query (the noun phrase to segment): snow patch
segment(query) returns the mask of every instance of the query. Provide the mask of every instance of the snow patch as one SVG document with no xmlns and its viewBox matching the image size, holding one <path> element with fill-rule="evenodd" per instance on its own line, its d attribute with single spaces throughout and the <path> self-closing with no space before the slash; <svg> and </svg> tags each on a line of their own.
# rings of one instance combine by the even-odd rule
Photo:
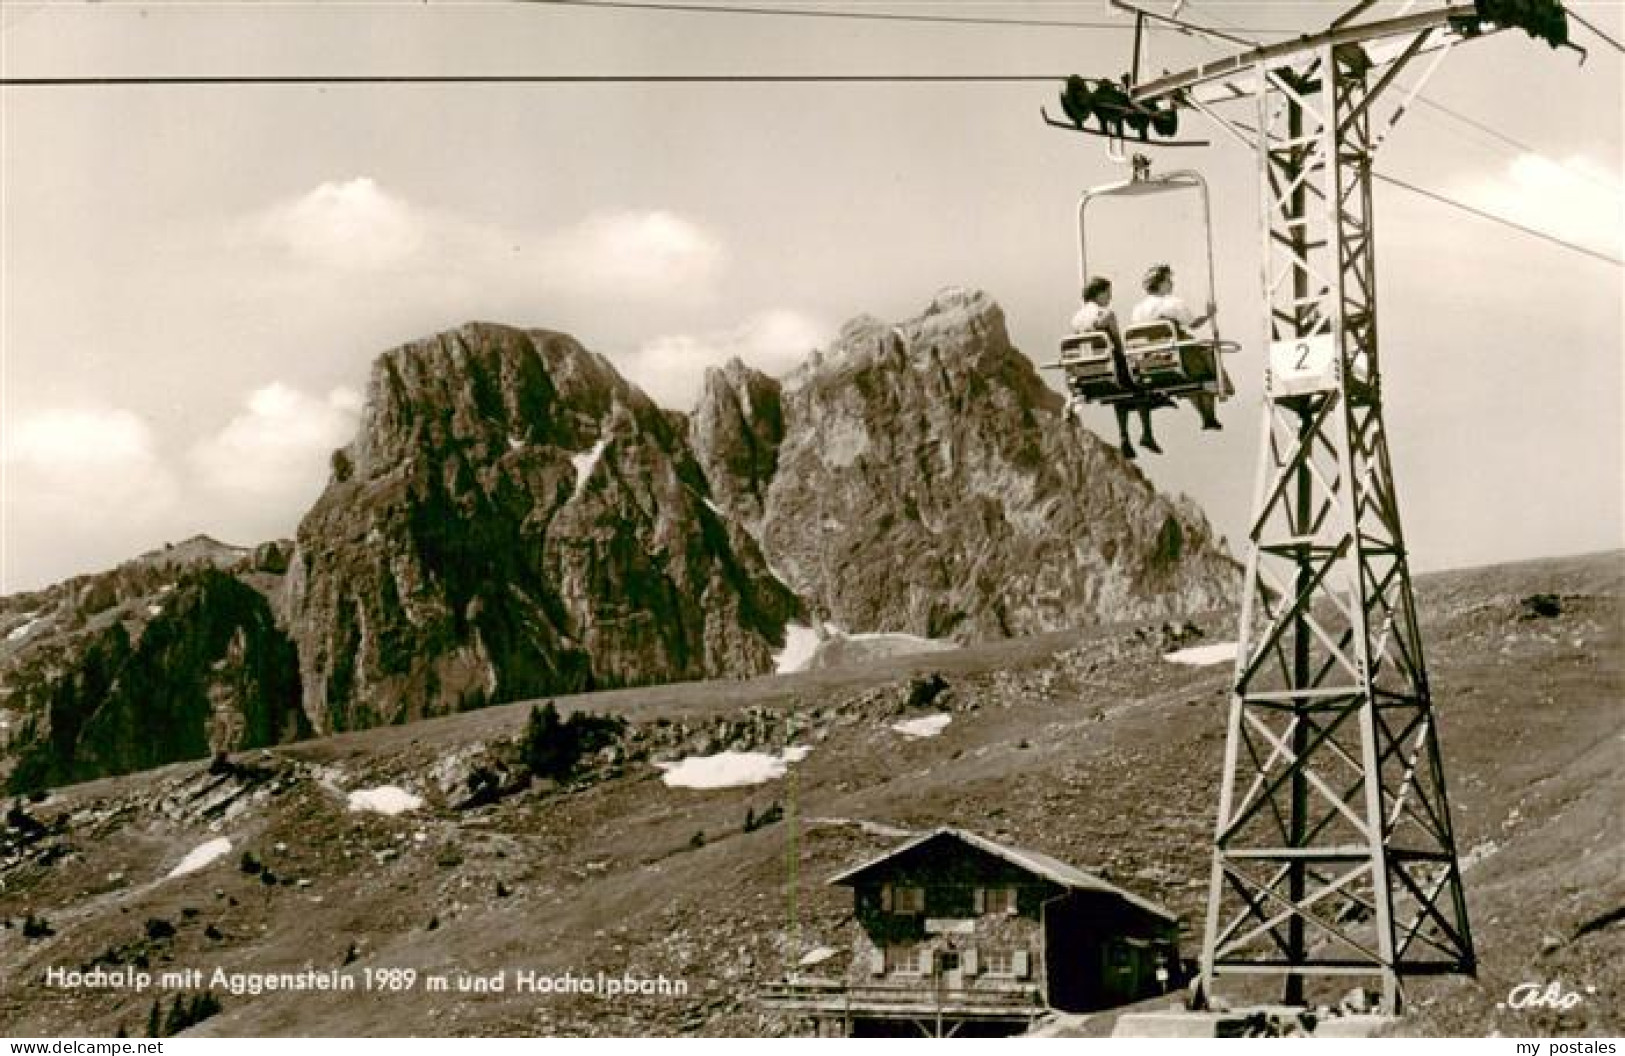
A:
<svg viewBox="0 0 1625 1056">
<path fill-rule="evenodd" d="M 206 867 L 230 852 L 231 844 L 229 840 L 222 837 L 205 842 L 192 850 L 170 871 L 166 878 L 173 878 L 196 872 Z"/>
<path fill-rule="evenodd" d="M 515 451 L 525 447 L 525 441 L 517 437 L 509 436 L 507 439 L 507 446 L 510 451 Z"/>
<path fill-rule="evenodd" d="M 775 671 L 779 674 L 791 673 L 804 670 L 813 657 L 821 640 L 818 632 L 811 627 L 791 621 L 785 625 L 785 644 L 783 649 L 774 655 Z"/>
<path fill-rule="evenodd" d="M 591 449 L 572 456 L 571 460 L 576 472 L 575 496 L 579 496 L 597 465 L 609 441 L 607 436 L 596 442 Z"/>
<path fill-rule="evenodd" d="M 945 713 L 937 713 L 930 715 L 901 721 L 891 724 L 890 728 L 908 738 L 915 739 L 934 737 L 940 734 L 952 720 L 952 715 Z"/>
<path fill-rule="evenodd" d="M 723 511 L 709 498 L 702 499 L 705 506 L 720 517 L 723 516 Z"/>
<path fill-rule="evenodd" d="M 348 794 L 348 808 L 352 811 L 370 811 L 392 816 L 418 809 L 424 804 L 421 798 L 397 786 L 387 785 L 373 788 L 353 791 Z"/>
<path fill-rule="evenodd" d="M 1165 660 L 1175 663 L 1198 666 L 1235 662 L 1238 647 L 1236 642 L 1225 642 L 1183 649 L 1163 655 Z"/>
<path fill-rule="evenodd" d="M 6 635 L 6 641 L 18 641 L 25 637 L 38 625 L 44 621 L 39 615 L 38 611 L 23 613 L 25 622 L 12 630 Z"/>
<path fill-rule="evenodd" d="M 149 616 L 154 617 L 162 614 L 164 610 L 161 605 L 153 604 L 149 604 L 146 611 Z"/>
<path fill-rule="evenodd" d="M 805 746 L 790 746 L 779 756 L 761 752 L 741 752 L 727 751 L 709 756 L 690 756 L 676 762 L 655 763 L 663 771 L 662 780 L 668 787 L 707 789 L 749 786 L 776 780 L 784 776 L 788 765 L 803 760 L 812 749 Z"/>
</svg>

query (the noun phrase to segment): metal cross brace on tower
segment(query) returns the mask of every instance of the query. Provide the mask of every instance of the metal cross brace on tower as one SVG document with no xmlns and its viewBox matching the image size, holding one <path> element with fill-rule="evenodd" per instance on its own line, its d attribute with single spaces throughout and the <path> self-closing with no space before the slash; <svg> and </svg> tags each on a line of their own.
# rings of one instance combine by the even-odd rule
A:
<svg viewBox="0 0 1625 1056">
<path fill-rule="evenodd" d="M 1189 71 L 1130 86 L 1136 103 L 1173 102 L 1198 108 L 1257 154 L 1269 350 L 1257 477 L 1203 944 L 1200 1000 L 1209 1000 L 1219 978 L 1244 975 L 1284 976 L 1284 1000 L 1303 1004 L 1308 977 L 1377 977 L 1384 1012 L 1399 1012 L 1403 976 L 1475 972 L 1476 964 L 1382 406 L 1372 194 L 1373 155 L 1387 129 L 1374 129 L 1373 104 L 1413 61 L 1500 26 L 1485 19 L 1482 4 L 1459 4 L 1378 21 L 1358 21 L 1375 5 L 1364 1 L 1320 34 L 1250 50 Z M 1222 100 L 1254 102 L 1246 118 L 1219 112 Z M 1175 20 L 1113 1 L 1148 18 Z"/>
</svg>

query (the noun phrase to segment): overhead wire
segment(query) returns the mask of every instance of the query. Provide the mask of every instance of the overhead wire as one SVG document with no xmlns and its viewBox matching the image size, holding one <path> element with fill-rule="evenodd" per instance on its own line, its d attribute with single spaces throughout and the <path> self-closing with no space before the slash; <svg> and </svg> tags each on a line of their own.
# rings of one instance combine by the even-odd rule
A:
<svg viewBox="0 0 1625 1056">
<path fill-rule="evenodd" d="M 1126 31 L 1134 29 L 1132 23 L 1120 21 L 1088 21 L 1030 18 L 1003 18 L 976 16 L 853 10 L 826 7 L 795 7 L 701 3 L 677 3 L 660 0 L 509 0 L 515 3 L 551 6 L 656 11 L 674 13 L 796 17 L 825 19 L 933 24 Z M 1266 35 L 1292 35 L 1295 31 L 1282 28 L 1253 28 L 1245 31 Z"/>
<path fill-rule="evenodd" d="M 1618 267 L 1625 267 L 1625 259 L 1607 254 L 1517 222 L 1501 215 L 1484 210 L 1380 172 L 1373 172 L 1373 178 L 1438 203 L 1444 204 L 1482 219 L 1502 225 L 1514 230 Z"/>
<path fill-rule="evenodd" d="M 1622 46 L 1621 42 L 1611 37 L 1571 8 L 1566 8 L 1567 14 L 1606 43 L 1610 45 L 1617 51 L 1625 54 L 1625 46 Z"/>
<path fill-rule="evenodd" d="M 64 87 L 148 85 L 163 86 L 287 85 L 490 84 L 712 84 L 739 83 L 768 84 L 989 83 L 1023 83 L 1063 81 L 1066 73 L 1035 74 L 925 74 L 909 73 L 811 74 L 708 73 L 700 74 L 437 74 L 281 75 L 246 74 L 43 77 L 0 77 L 0 87 Z"/>
<path fill-rule="evenodd" d="M 778 74 L 740 73 L 732 74 L 643 74 L 245 75 L 42 77 L 0 77 L 0 87 L 299 85 L 482 84 L 807 84 L 927 84 L 1030 83 L 1063 81 L 1067 74 Z M 820 17 L 845 17 L 916 22 L 1063 26 L 1069 28 L 1133 28 L 1113 23 L 1083 23 L 1052 20 L 975 19 L 958 16 L 907 15 L 895 13 L 664 3 L 653 0 L 516 0 L 539 5 Z M 1373 173 L 1376 178 L 1420 196 L 1616 266 L 1625 266 L 1622 260 L 1382 173 Z M 1493 128 L 1423 96 L 1420 101 L 1516 149 L 1540 156 L 1544 155 Z M 1239 32 L 1255 32 L 1217 17 L 1213 20 Z M 1578 174 L 1597 181 L 1594 176 L 1574 170 Z"/>
<path fill-rule="evenodd" d="M 1570 163 L 1551 157 L 1546 153 L 1469 116 L 1424 96 L 1418 95 L 1417 101 L 1434 110 L 1476 130 L 1511 150 L 1541 158 L 1579 178 L 1615 193 L 1623 193 L 1619 184 L 1597 173 L 1589 172 Z"/>
<path fill-rule="evenodd" d="M 1422 197 L 1505 227 L 1617 266 L 1625 266 L 1625 260 L 1581 245 L 1439 193 L 1425 189 L 1382 172 L 1373 171 L 1374 178 Z M 1416 101 L 1467 126 L 1471 127 L 1507 146 L 1522 153 L 1543 159 L 1571 174 L 1618 194 L 1621 187 L 1607 179 L 1559 160 L 1484 123 L 1423 95 L 1417 94 Z M 1208 18 L 1225 27 L 1245 32 L 1218 15 L 1208 14 Z M 1610 43 L 1615 43 L 1571 11 L 1567 12 Z M 1198 4 L 1185 0 L 1185 6 L 1193 8 Z"/>
</svg>

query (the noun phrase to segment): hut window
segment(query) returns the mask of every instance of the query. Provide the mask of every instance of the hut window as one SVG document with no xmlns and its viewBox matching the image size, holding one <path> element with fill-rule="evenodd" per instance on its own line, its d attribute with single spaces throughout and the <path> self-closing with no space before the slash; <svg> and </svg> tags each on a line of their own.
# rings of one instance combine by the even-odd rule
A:
<svg viewBox="0 0 1625 1056">
<path fill-rule="evenodd" d="M 923 975 L 922 960 L 923 950 L 917 943 L 902 943 L 885 946 L 885 968 L 888 973 Z"/>
<path fill-rule="evenodd" d="M 898 886 L 892 889 L 892 911 L 899 914 L 914 914 L 923 913 L 925 906 L 924 889 L 919 887 Z"/>
<path fill-rule="evenodd" d="M 1014 970 L 1013 951 L 1005 949 L 980 950 L 980 961 L 983 972 L 991 976 L 1013 976 Z"/>
<path fill-rule="evenodd" d="M 981 894 L 981 910 L 987 914 L 1013 914 L 1017 911 L 1016 888 L 1005 886 L 985 889 Z"/>
</svg>

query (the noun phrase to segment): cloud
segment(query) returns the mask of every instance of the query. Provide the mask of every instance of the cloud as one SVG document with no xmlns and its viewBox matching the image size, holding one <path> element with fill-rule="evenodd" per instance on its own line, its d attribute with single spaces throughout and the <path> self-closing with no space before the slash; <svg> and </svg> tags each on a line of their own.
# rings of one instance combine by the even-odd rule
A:
<svg viewBox="0 0 1625 1056">
<path fill-rule="evenodd" d="M 361 397 L 350 389 L 336 388 L 319 397 L 279 381 L 250 392 L 239 411 L 217 430 L 167 454 L 148 421 L 130 409 L 92 406 L 50 408 L 18 414 L 0 435 L 0 477 L 3 481 L 5 559 L 0 592 L 33 587 L 84 571 L 110 567 L 164 541 L 206 532 L 229 541 L 250 543 L 288 534 L 327 480 L 329 452 L 352 438 L 361 408 Z"/>
<path fill-rule="evenodd" d="M 359 177 L 342 182 L 325 182 L 292 201 L 275 206 L 260 217 L 256 226 L 259 236 L 302 262 L 345 270 L 374 270 L 398 266 L 408 261 L 431 241 L 431 220 L 400 198 L 386 192 L 368 177 Z"/>
<path fill-rule="evenodd" d="M 684 291 L 695 292 L 709 288 L 720 273 L 727 254 L 717 238 L 696 223 L 664 210 L 643 212 L 620 212 L 596 214 L 543 240 L 542 263 L 555 283 L 563 283 L 581 293 L 605 294 L 632 299 Z"/>
<path fill-rule="evenodd" d="M 1466 203 L 1552 235 L 1616 257 L 1625 254 L 1625 190 L 1618 175 L 1581 154 L 1560 160 L 1533 153 L 1522 153 L 1500 172 L 1466 179 L 1448 193 Z"/>
<path fill-rule="evenodd" d="M 354 433 L 361 405 L 360 396 L 351 389 L 335 388 L 323 397 L 312 396 L 278 381 L 251 392 L 243 409 L 216 433 L 197 442 L 188 453 L 188 461 L 199 487 L 224 499 L 228 506 L 235 500 L 251 500 L 257 508 L 276 510 L 280 522 L 312 499 L 325 479 L 330 451 L 348 442 Z"/>
<path fill-rule="evenodd" d="M 326 182 L 293 199 L 260 211 L 235 227 L 236 241 L 271 251 L 272 274 L 317 296 L 353 303 L 356 296 L 406 307 L 445 303 L 444 313 L 466 318 L 564 297 L 592 302 L 626 303 L 705 299 L 713 294 L 728 257 L 721 240 L 698 222 L 664 209 L 597 211 L 563 227 L 539 231 L 500 227 L 453 212 L 415 204 L 364 175 L 347 180 Z"/>
<path fill-rule="evenodd" d="M 154 444 L 151 430 L 143 419 L 129 410 L 92 407 L 48 409 L 22 416 L 15 427 L 6 434 L 4 455 L 7 461 L 27 468 L 61 473 L 66 478 L 83 471 L 121 471 L 154 461 Z"/>
<path fill-rule="evenodd" d="M 126 409 L 86 405 L 18 413 L 0 433 L 0 470 L 6 551 L 0 592 L 36 585 L 88 568 L 109 566 L 134 554 L 131 537 L 157 539 L 173 519 L 182 486 L 162 460 L 152 429 L 142 417 Z"/>
<path fill-rule="evenodd" d="M 737 357 L 751 367 L 771 375 L 782 375 L 801 363 L 812 350 L 827 343 L 832 332 L 828 324 L 793 310 L 780 308 L 759 312 L 732 329 L 699 334 L 672 334 L 653 338 L 629 355 L 616 358 L 618 368 L 664 406 L 683 408 L 692 406 L 700 393 L 705 369 Z"/>
</svg>

